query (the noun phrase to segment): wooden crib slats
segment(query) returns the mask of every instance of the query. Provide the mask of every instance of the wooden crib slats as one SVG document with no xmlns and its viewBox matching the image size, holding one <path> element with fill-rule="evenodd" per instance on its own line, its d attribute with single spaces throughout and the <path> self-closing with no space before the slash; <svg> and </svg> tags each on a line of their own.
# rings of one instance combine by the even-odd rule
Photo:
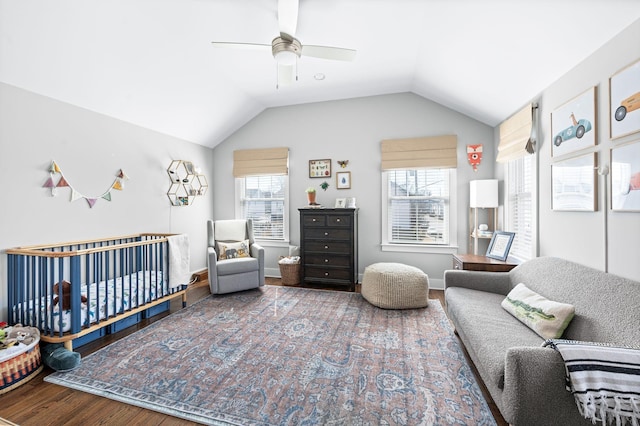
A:
<svg viewBox="0 0 640 426">
<path fill-rule="evenodd" d="M 184 307 L 186 299 L 186 285 L 176 289 L 169 287 L 169 273 L 167 239 L 168 234 L 146 233 L 113 238 L 71 242 L 62 244 L 21 247 L 7 250 L 8 260 L 8 294 L 11 324 L 20 323 L 40 328 L 43 341 L 63 342 L 71 349 L 71 339 L 81 336 L 175 297 L 182 296 Z M 63 302 L 62 284 L 64 280 L 71 283 L 69 292 L 71 300 L 67 324 L 62 313 Z M 58 306 L 54 306 L 54 286 L 59 283 Z M 94 301 L 96 306 L 82 306 L 83 294 L 89 305 Z"/>
</svg>

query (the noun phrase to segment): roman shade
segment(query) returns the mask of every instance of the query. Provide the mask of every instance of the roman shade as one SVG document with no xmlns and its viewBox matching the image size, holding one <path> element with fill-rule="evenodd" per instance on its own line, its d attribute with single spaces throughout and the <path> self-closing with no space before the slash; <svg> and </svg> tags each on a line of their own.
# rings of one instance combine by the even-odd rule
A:
<svg viewBox="0 0 640 426">
<path fill-rule="evenodd" d="M 234 151 L 234 160 L 233 171 L 234 177 L 238 178 L 255 175 L 284 175 L 288 174 L 288 148 L 274 148 L 260 149 L 238 150 Z"/>
<path fill-rule="evenodd" d="M 507 162 L 522 157 L 528 153 L 533 154 L 536 136 L 535 113 L 538 105 L 530 103 L 499 125 L 499 144 L 498 149 L 497 162 Z"/>
<path fill-rule="evenodd" d="M 441 136 L 415 138 L 382 140 L 381 145 L 381 170 L 430 168 L 457 168 L 457 135 L 446 135 Z"/>
</svg>

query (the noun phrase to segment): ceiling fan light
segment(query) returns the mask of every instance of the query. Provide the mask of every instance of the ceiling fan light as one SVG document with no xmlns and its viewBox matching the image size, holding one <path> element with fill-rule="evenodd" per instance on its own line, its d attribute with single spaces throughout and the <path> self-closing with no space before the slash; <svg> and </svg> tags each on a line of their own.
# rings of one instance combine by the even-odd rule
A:
<svg viewBox="0 0 640 426">
<path fill-rule="evenodd" d="M 298 56 L 293 51 L 283 50 L 274 54 L 274 56 L 279 65 L 292 65 L 296 64 L 296 61 Z"/>
</svg>

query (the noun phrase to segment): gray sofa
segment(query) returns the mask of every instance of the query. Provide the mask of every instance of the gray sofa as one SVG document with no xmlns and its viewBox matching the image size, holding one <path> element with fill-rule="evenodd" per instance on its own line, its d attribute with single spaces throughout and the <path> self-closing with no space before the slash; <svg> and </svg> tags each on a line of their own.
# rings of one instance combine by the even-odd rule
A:
<svg viewBox="0 0 640 426">
<path fill-rule="evenodd" d="M 519 283 L 523 283 L 532 290 L 549 299 L 574 305 L 576 314 L 561 338 L 567 339 L 608 343 L 638 347 L 640 340 L 640 283 L 558 258 L 540 257 L 523 263 L 507 273 L 453 270 L 445 271 L 445 300 L 447 313 L 493 399 L 506 421 L 513 425 L 592 425 L 579 414 L 573 395 L 566 390 L 564 363 L 559 353 L 553 349 L 541 346 L 545 340 L 519 321 L 501 307 L 501 302 L 511 289 Z"/>
</svg>

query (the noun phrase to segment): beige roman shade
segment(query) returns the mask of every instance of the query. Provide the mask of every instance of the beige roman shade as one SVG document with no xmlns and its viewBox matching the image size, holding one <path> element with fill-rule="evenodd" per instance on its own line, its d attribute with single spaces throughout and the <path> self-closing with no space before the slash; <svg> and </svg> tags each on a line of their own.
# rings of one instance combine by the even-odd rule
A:
<svg viewBox="0 0 640 426">
<path fill-rule="evenodd" d="M 381 166 L 382 170 L 427 168 L 457 168 L 457 135 L 446 135 L 440 136 L 416 138 L 383 140 L 381 143 Z"/>
<path fill-rule="evenodd" d="M 499 144 L 498 149 L 497 162 L 505 162 L 513 160 L 534 152 L 535 136 L 535 130 L 534 115 L 537 105 L 533 104 L 529 104 L 499 125 Z"/>
<path fill-rule="evenodd" d="M 266 149 L 260 149 L 238 150 L 234 151 L 234 158 L 233 173 L 236 178 L 254 175 L 284 175 L 288 174 L 288 148 L 268 148 Z"/>
</svg>

